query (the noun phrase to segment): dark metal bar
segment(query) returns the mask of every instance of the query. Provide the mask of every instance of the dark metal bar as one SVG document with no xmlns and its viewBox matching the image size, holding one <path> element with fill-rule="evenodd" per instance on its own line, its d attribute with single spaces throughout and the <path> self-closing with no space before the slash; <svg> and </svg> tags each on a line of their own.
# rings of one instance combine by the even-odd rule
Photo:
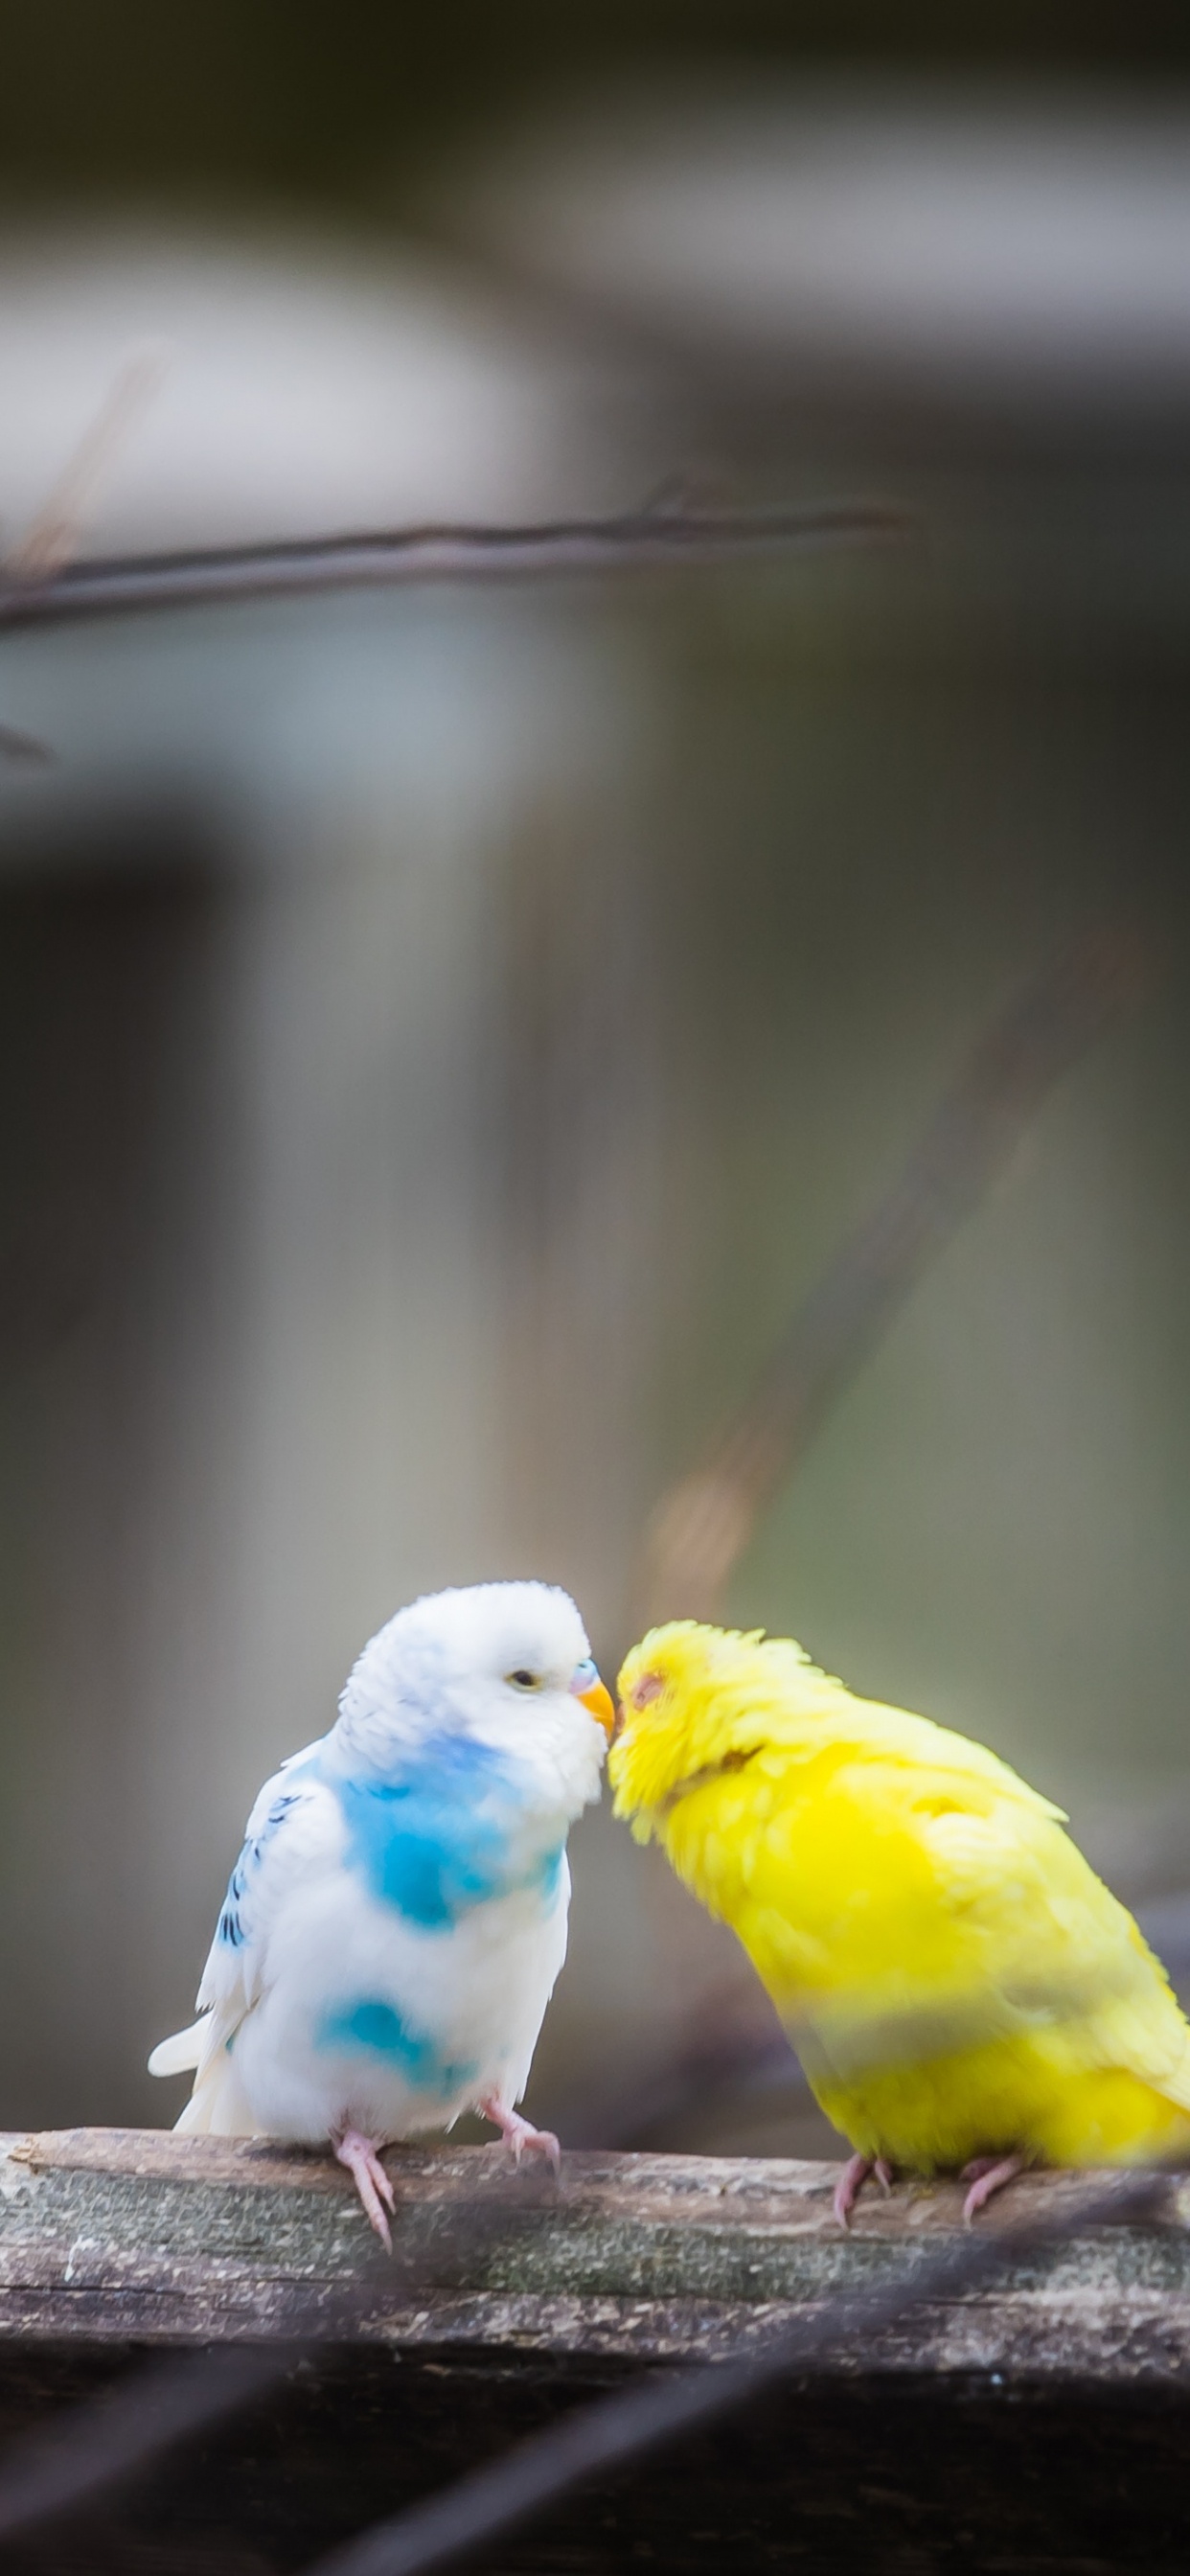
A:
<svg viewBox="0 0 1190 2576">
<path fill-rule="evenodd" d="M 893 540 L 908 535 L 912 523 L 906 514 L 884 505 L 840 504 L 802 510 L 748 513 L 646 511 L 603 519 L 577 519 L 504 527 L 442 524 L 183 553 L 74 562 L 46 579 L 24 581 L 0 574 L 0 629 L 217 602 L 361 587 L 390 587 L 405 584 L 545 578 L 696 563 L 713 563 Z"/>
<path fill-rule="evenodd" d="M 1089 2229 L 1152 2216 L 1169 2183 L 1166 2173 L 1150 2169 L 1083 2194 L 1060 2218 L 1046 2224 L 974 2230 L 961 2243 L 906 2267 L 899 2281 L 870 2293 L 839 2297 L 796 2320 L 755 2357 L 663 2375 L 579 2409 L 498 2460 L 320 2559 L 307 2576 L 426 2576 L 513 2529 L 598 2475 L 621 2469 L 660 2446 L 724 2418 L 770 2391 L 782 2378 L 847 2347 L 869 2353 L 881 2334 L 912 2309 L 965 2296 L 1014 2260 Z"/>
<path fill-rule="evenodd" d="M 0 2466 L 0 2544 L 93 2502 L 135 2476 L 177 2441 L 211 2429 L 280 2384 L 296 2357 L 293 2352 L 234 2347 L 147 2361 L 101 2394 L 65 2408 L 48 2429 L 19 2446 L 13 2459 Z"/>
</svg>

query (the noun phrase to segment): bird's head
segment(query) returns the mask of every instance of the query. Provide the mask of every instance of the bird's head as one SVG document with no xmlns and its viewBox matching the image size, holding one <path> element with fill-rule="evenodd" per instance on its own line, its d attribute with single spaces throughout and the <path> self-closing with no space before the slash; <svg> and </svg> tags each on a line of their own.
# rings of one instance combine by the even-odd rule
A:
<svg viewBox="0 0 1190 2576">
<path fill-rule="evenodd" d="M 784 1737 L 799 1703 L 807 1716 L 827 1683 L 794 1642 L 680 1620 L 651 1630 L 626 1658 L 617 1680 L 619 1711 L 609 1767 L 617 1814 L 630 1820 L 635 1837 L 643 1843 L 658 1834 L 682 1797 L 719 1775 L 740 1769 L 778 1735 Z"/>
<path fill-rule="evenodd" d="M 578 1610 L 566 1592 L 536 1581 L 508 1581 L 454 1589 L 423 1597 L 397 1613 L 363 1649 L 342 1692 L 337 1736 L 352 1754 L 385 1771 L 405 1753 L 443 1736 L 467 1738 L 497 1753 L 557 1760 L 568 1771 L 597 1773 L 615 1715 L 610 1697 L 598 1674 Z"/>
</svg>

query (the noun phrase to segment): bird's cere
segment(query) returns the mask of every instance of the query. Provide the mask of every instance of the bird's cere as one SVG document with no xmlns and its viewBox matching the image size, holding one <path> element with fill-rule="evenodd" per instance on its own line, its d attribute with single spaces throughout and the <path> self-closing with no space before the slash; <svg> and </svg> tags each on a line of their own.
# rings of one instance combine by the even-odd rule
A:
<svg viewBox="0 0 1190 2576">
<path fill-rule="evenodd" d="M 577 1665 L 571 1679 L 570 1689 L 588 1711 L 597 1719 L 609 1737 L 614 1733 L 616 1721 L 615 1703 L 599 1675 L 594 1659 L 587 1657 Z"/>
<path fill-rule="evenodd" d="M 452 2123 L 466 2109 L 483 2110 L 518 2157 L 527 2149 L 557 2158 L 557 2141 L 517 2113 L 546 2005 L 564 1958 L 570 1885 L 565 1845 L 571 1822 L 597 1795 L 612 1710 L 574 1602 L 552 1586 L 519 1581 L 429 1595 L 397 1613 L 363 1649 L 343 1690 L 337 1722 L 324 1737 L 287 1760 L 258 1797 L 228 1889 L 198 1996 L 199 2021 L 152 2053 L 153 2073 L 195 2072 L 179 2128 L 329 2143 L 354 2176 L 370 2220 L 387 2243 L 392 2194 L 379 2153 L 385 2143 Z"/>
</svg>

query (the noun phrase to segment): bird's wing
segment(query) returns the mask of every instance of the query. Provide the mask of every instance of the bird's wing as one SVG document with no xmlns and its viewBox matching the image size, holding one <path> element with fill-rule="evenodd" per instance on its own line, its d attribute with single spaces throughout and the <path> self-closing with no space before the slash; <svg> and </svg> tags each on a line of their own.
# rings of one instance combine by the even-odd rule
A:
<svg viewBox="0 0 1190 2576">
<path fill-rule="evenodd" d="M 318 1773 L 319 1743 L 289 1758 L 263 1787 L 249 1816 L 243 1846 L 233 1869 L 198 1992 L 199 2015 L 214 2013 L 224 2035 L 236 2026 L 267 1984 L 269 1934 L 280 1903 L 297 1879 L 334 1859 L 342 1839 L 338 1805 Z"/>
<path fill-rule="evenodd" d="M 730 1639 L 730 1653 L 713 1661 L 710 1678 L 716 1736 L 741 1752 L 763 1743 L 808 1761 L 828 1747 L 840 1752 L 850 1746 L 881 1760 L 946 1771 L 987 1785 L 1021 1804 L 1064 1821 L 1062 1813 L 984 1744 L 907 1709 L 855 1695 L 842 1681 L 816 1667 L 794 1641 L 783 1639 Z"/>
<path fill-rule="evenodd" d="M 672 1860 L 697 1894 L 738 1930 L 786 2019 L 832 2032 L 832 2048 L 867 2063 L 881 2055 L 924 2057 L 1025 2027 L 1060 2032 L 1072 2065 L 1124 2068 L 1180 2103 L 1190 2079 L 1190 2034 L 1163 1972 L 1125 1909 L 1100 1882 L 1048 1806 L 1014 1778 L 949 1758 L 952 1744 L 966 1755 L 967 1743 L 923 1722 L 933 1759 L 909 1761 L 904 1744 L 835 1747 L 816 1772 L 771 1741 L 742 1767 L 678 1806 L 664 1831 Z"/>
<path fill-rule="evenodd" d="M 922 1842 L 933 1861 L 950 1919 L 973 1935 L 989 1977 L 1011 2011 L 1028 2023 L 1060 2028 L 1064 2047 L 1081 2067 L 1124 2070 L 1190 2108 L 1190 2032 L 1161 1965 L 1149 1949 L 1130 1914 L 1098 1878 L 1065 1832 L 1046 1821 L 1027 1819 L 1011 1803 L 998 1801 L 982 1814 L 946 1802 L 940 1784 L 919 1807 Z"/>
<path fill-rule="evenodd" d="M 825 1880 L 816 1931 L 837 1971 L 836 2001 L 847 2010 L 846 1988 L 872 2041 L 885 2019 L 902 2024 L 899 2048 L 966 2045 L 1008 2030 L 1047 2031 L 1071 2069 L 1123 2069 L 1179 2102 L 1190 2099 L 1190 2033 L 1163 1972 L 1127 1911 L 1102 1883 L 1044 1802 L 1028 1800 L 966 1766 L 950 1767 L 946 1738 L 943 1759 L 917 1765 L 870 1758 L 851 1764 L 822 1805 L 820 1840 Z M 828 1887 L 834 1847 L 835 1893 Z M 839 1864 L 849 1842 L 850 1869 Z"/>
<path fill-rule="evenodd" d="M 855 1698 L 839 1683 L 828 1686 L 839 1698 L 829 1706 L 830 1724 L 840 1743 L 852 1741 L 879 1760 L 906 1766 L 914 1772 L 940 1773 L 949 1781 L 967 1781 L 993 1789 L 1001 1799 L 1065 1823 L 1065 1812 L 1037 1791 L 985 1744 L 944 1727 L 933 1720 L 893 1706 Z"/>
<path fill-rule="evenodd" d="M 270 1982 L 270 1935 L 284 1897 L 301 1880 L 336 1864 L 342 1849 L 342 1825 L 337 1802 L 318 1774 L 319 1743 L 290 1758 L 263 1788 L 249 1816 L 245 1840 L 230 1880 L 197 1997 L 199 2019 L 188 2029 L 160 2043 L 149 2058 L 149 2072 L 162 2077 L 195 2069 L 194 2089 L 177 2125 L 190 2132 L 254 2133 L 257 2124 L 240 2084 L 234 2041 L 239 2027 Z"/>
</svg>

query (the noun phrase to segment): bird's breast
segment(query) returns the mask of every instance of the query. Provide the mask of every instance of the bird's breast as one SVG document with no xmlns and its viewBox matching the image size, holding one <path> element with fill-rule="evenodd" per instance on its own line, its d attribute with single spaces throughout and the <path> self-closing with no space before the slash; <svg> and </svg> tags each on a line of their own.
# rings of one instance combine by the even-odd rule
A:
<svg viewBox="0 0 1190 2576">
<path fill-rule="evenodd" d="M 481 1745 L 456 1745 L 397 1779 L 346 1777 L 335 1783 L 345 1825 L 347 1864 L 376 1902 L 425 1932 L 445 1933 L 478 1907 L 521 1893 L 543 1914 L 552 1911 L 558 1901 L 566 1834 L 565 1820 L 542 1813 L 510 1765 Z"/>
</svg>

